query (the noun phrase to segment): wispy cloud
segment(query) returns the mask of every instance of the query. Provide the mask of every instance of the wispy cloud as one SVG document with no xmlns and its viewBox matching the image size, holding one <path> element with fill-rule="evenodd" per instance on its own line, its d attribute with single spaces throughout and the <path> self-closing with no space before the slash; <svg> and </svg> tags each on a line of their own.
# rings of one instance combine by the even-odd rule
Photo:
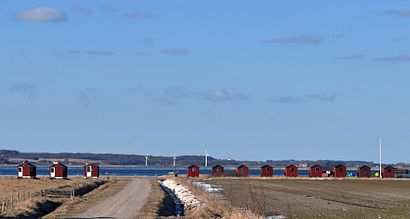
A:
<svg viewBox="0 0 410 219">
<path fill-rule="evenodd" d="M 75 50 L 65 50 L 67 51 L 62 51 L 54 52 L 54 55 L 65 55 L 78 56 L 85 55 L 102 56 L 108 56 L 117 54 L 114 51 L 110 50 L 89 50 L 85 51 Z"/>
<path fill-rule="evenodd" d="M 32 99 L 36 97 L 36 86 L 30 83 L 24 82 L 15 82 L 11 84 L 8 90 L 12 93 L 18 93 L 22 94 L 27 97 L 27 98 Z"/>
<path fill-rule="evenodd" d="M 357 55 L 339 56 L 334 57 L 334 59 L 341 60 L 361 60 L 366 58 L 366 56 L 361 54 L 357 54 Z"/>
<path fill-rule="evenodd" d="M 143 56 L 150 55 L 148 53 L 139 51 L 136 51 L 134 54 L 134 55 L 139 56 Z"/>
<path fill-rule="evenodd" d="M 101 4 L 100 9 L 107 12 L 113 12 L 117 11 L 117 7 L 116 7 L 112 5 L 102 5 Z"/>
<path fill-rule="evenodd" d="M 145 11 L 136 11 L 136 12 L 124 14 L 125 17 L 132 19 L 141 19 L 154 18 L 157 16 L 153 14 L 153 13 Z"/>
<path fill-rule="evenodd" d="M 92 105 L 93 104 L 94 104 L 97 99 L 97 89 L 95 88 L 88 88 L 82 91 L 77 95 L 77 99 L 82 105 L 87 107 Z"/>
<path fill-rule="evenodd" d="M 169 87 L 171 88 L 164 89 L 161 94 L 157 95 L 155 95 L 152 97 L 152 101 L 158 104 L 166 106 L 173 105 L 177 105 L 179 104 L 181 99 L 185 97 L 190 93 L 187 89 L 179 87 Z"/>
<path fill-rule="evenodd" d="M 391 9 L 393 10 L 389 10 L 385 11 L 385 14 L 393 16 L 406 18 L 410 18 L 410 10 L 399 10 Z"/>
<path fill-rule="evenodd" d="M 77 14 L 88 15 L 92 15 L 94 14 L 92 10 L 88 8 L 78 4 L 75 4 L 70 7 L 70 9 L 71 11 Z"/>
<path fill-rule="evenodd" d="M 216 102 L 221 102 L 237 100 L 243 100 L 249 98 L 249 95 L 246 95 L 238 92 L 231 88 L 225 88 L 223 89 L 217 90 L 213 90 L 202 92 L 194 92 L 193 94 L 202 98 L 209 101 Z"/>
<path fill-rule="evenodd" d="M 40 23 L 55 22 L 59 22 L 66 21 L 68 18 L 64 13 L 57 10 L 58 9 L 43 7 L 39 7 L 37 8 L 31 9 L 14 14 L 13 18 L 11 19 L 15 21 L 28 22 Z"/>
<path fill-rule="evenodd" d="M 226 88 L 217 90 L 203 91 L 194 91 L 186 88 L 180 87 L 175 86 L 162 90 L 160 94 L 154 94 L 152 97 L 152 101 L 158 104 L 166 106 L 173 105 L 178 105 L 185 98 L 190 98 L 209 101 L 214 102 L 225 102 L 239 100 L 244 100 L 249 98 L 249 96 L 239 92 L 231 88 Z"/>
<path fill-rule="evenodd" d="M 176 55 L 187 55 L 190 51 L 189 49 L 185 48 L 168 48 L 161 51 L 161 52 L 165 54 Z"/>
<path fill-rule="evenodd" d="M 155 44 L 155 38 L 147 36 L 148 37 L 145 37 L 142 39 L 145 44 L 151 45 Z"/>
<path fill-rule="evenodd" d="M 261 43 L 272 44 L 302 44 L 317 45 L 322 43 L 323 42 L 323 38 L 321 36 L 313 35 L 302 35 L 300 36 L 290 36 L 280 37 L 262 40 Z"/>
<path fill-rule="evenodd" d="M 108 50 L 87 50 L 89 51 L 85 51 L 85 54 L 100 56 L 107 56 L 114 55 L 115 53 L 114 51 Z"/>
<path fill-rule="evenodd" d="M 331 102 L 335 101 L 338 95 L 335 93 L 322 93 L 318 94 L 313 94 L 298 96 L 285 96 L 275 97 L 270 99 L 271 102 L 280 103 L 290 103 L 294 104 L 306 102 L 314 100 L 319 101 L 327 102 Z"/>
<path fill-rule="evenodd" d="M 393 63 L 402 62 L 410 62 L 410 55 L 400 55 L 398 56 L 385 57 L 379 58 L 375 58 L 374 61 L 381 62 L 389 62 Z"/>
</svg>

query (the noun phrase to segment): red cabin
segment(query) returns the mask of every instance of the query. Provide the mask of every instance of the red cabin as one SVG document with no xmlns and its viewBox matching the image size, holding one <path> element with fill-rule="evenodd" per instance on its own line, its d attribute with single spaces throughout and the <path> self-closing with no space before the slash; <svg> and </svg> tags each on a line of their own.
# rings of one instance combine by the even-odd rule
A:
<svg viewBox="0 0 410 219">
<path fill-rule="evenodd" d="M 32 179 L 36 178 L 36 166 L 28 162 L 24 162 L 17 166 L 17 177 L 20 178 L 32 178 Z"/>
<path fill-rule="evenodd" d="M 240 176 L 247 177 L 249 174 L 249 168 L 245 165 L 239 165 L 241 166 L 237 167 L 237 175 Z"/>
<path fill-rule="evenodd" d="M 385 178 L 394 178 L 395 176 L 395 169 L 394 167 L 389 165 L 389 166 L 384 167 L 382 170 L 382 176 Z"/>
<path fill-rule="evenodd" d="M 314 166 L 310 167 L 309 172 L 309 177 L 322 177 L 323 168 L 319 165 L 312 165 Z"/>
<path fill-rule="evenodd" d="M 260 170 L 260 176 L 263 177 L 272 177 L 273 175 L 273 167 L 269 165 L 265 165 L 261 167 Z"/>
<path fill-rule="evenodd" d="M 187 170 L 187 176 L 190 177 L 199 177 L 199 167 L 196 165 L 192 165 L 188 167 Z"/>
<path fill-rule="evenodd" d="M 371 168 L 369 166 L 365 165 L 361 166 L 358 169 L 358 177 L 371 177 Z"/>
<path fill-rule="evenodd" d="M 49 168 L 49 177 L 52 179 L 66 179 L 68 174 L 68 167 L 63 164 L 58 162 L 54 162 Z"/>
<path fill-rule="evenodd" d="M 285 176 L 290 177 L 297 177 L 298 175 L 298 167 L 295 165 L 292 164 L 288 166 L 285 169 Z"/>
<path fill-rule="evenodd" d="M 216 177 L 221 176 L 225 175 L 224 174 L 224 167 L 220 165 L 216 165 L 212 167 L 212 176 Z"/>
<path fill-rule="evenodd" d="M 87 178 L 98 178 L 99 176 L 99 165 L 94 163 L 89 163 L 91 164 L 86 164 L 84 167 L 84 177 Z"/>
<path fill-rule="evenodd" d="M 334 177 L 346 177 L 347 175 L 346 166 L 342 165 L 338 165 L 334 167 L 333 170 Z"/>
</svg>

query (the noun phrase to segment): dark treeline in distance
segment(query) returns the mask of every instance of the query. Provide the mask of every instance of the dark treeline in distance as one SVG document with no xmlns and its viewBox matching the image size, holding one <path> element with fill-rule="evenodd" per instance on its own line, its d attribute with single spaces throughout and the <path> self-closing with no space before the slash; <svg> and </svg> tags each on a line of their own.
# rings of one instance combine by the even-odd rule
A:
<svg viewBox="0 0 410 219">
<path fill-rule="evenodd" d="M 14 150 L 0 150 L 0 164 L 17 164 L 24 160 L 28 160 L 39 165 L 48 165 L 50 161 L 59 160 L 70 165 L 83 165 L 85 160 L 88 161 L 97 162 L 103 165 L 137 165 L 141 166 L 145 165 L 145 155 L 123 154 L 97 153 L 58 153 L 36 152 L 21 152 Z M 208 165 L 211 166 L 218 164 L 226 166 L 236 166 L 242 164 L 252 167 L 259 167 L 265 164 L 269 164 L 275 167 L 284 167 L 290 164 L 294 164 L 302 167 L 306 166 L 307 167 L 315 164 L 319 164 L 325 168 L 330 168 L 336 165 L 341 164 L 350 167 L 355 167 L 363 165 L 373 166 L 377 166 L 376 163 L 365 161 L 346 161 L 324 160 L 281 160 L 277 161 L 273 160 L 261 161 L 241 161 L 230 159 L 217 159 L 212 157 L 208 157 Z M 177 156 L 177 166 L 186 166 L 194 164 L 201 166 L 204 166 L 204 156 L 192 155 L 185 155 L 183 156 Z M 173 162 L 172 156 L 149 156 L 149 166 L 154 167 L 171 166 Z"/>
</svg>

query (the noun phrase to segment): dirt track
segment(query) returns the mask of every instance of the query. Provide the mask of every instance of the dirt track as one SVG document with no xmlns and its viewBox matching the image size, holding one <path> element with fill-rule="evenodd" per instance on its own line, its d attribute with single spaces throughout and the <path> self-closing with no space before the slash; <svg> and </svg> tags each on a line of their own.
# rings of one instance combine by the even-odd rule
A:
<svg viewBox="0 0 410 219">
<path fill-rule="evenodd" d="M 145 204 L 150 193 L 151 188 L 151 184 L 148 178 L 140 177 L 135 177 L 125 188 L 115 195 L 107 199 L 103 202 L 85 212 L 78 217 L 81 218 L 133 218 L 137 216 L 140 209 Z"/>
</svg>

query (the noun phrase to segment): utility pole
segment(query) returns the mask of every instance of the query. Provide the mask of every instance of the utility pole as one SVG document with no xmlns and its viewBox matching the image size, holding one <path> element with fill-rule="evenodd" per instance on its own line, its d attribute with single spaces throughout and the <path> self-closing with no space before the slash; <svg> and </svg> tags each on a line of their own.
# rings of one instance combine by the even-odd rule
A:
<svg viewBox="0 0 410 219">
<path fill-rule="evenodd" d="M 379 177 L 382 178 L 382 139 L 383 138 L 379 137 Z"/>
</svg>

